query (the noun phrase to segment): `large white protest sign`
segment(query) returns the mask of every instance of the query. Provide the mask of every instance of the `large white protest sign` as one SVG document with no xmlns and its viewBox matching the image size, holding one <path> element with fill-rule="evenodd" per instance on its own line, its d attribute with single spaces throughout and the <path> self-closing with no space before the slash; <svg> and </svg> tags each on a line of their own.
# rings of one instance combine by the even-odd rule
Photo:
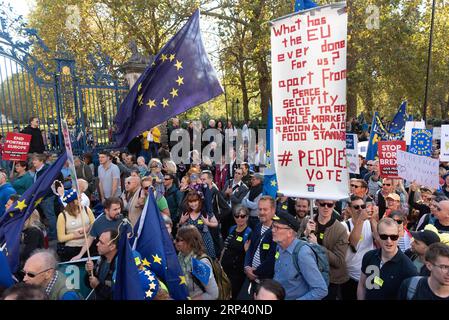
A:
<svg viewBox="0 0 449 320">
<path fill-rule="evenodd" d="M 398 150 L 397 153 L 397 164 L 398 174 L 401 178 L 405 179 L 410 182 L 415 181 L 419 184 L 428 187 L 435 188 L 439 188 L 439 161 L 435 159 L 429 157 L 421 156 L 410 153 L 404 151 Z"/>
<path fill-rule="evenodd" d="M 432 139 L 435 140 L 441 140 L 441 127 L 434 127 L 433 130 L 433 134 Z"/>
<path fill-rule="evenodd" d="M 420 129 L 425 129 L 425 123 L 422 119 L 421 121 L 407 121 L 405 127 L 405 131 L 404 138 L 405 136 L 406 145 L 410 145 L 411 143 L 412 130 L 413 128 Z"/>
<path fill-rule="evenodd" d="M 338 200 L 348 196 L 348 172 L 346 160 L 346 87 L 347 15 L 345 3 L 337 3 L 294 14 L 274 21 L 271 30 L 274 145 L 275 165 L 280 192 L 287 196 Z"/>
<path fill-rule="evenodd" d="M 349 172 L 350 173 L 355 174 L 359 174 L 360 172 L 360 163 L 358 153 L 358 136 L 355 134 L 347 134 L 346 137 L 346 146 L 347 164 Z"/>
<path fill-rule="evenodd" d="M 440 157 L 440 161 L 449 161 L 449 125 L 442 125 L 441 128 L 441 140 Z"/>
</svg>

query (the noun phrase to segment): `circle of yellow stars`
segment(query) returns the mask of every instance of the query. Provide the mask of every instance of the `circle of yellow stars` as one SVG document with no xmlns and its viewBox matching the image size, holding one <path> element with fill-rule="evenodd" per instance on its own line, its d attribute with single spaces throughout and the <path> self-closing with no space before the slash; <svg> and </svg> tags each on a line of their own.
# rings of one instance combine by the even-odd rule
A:
<svg viewBox="0 0 449 320">
<path fill-rule="evenodd" d="M 175 81 L 177 85 L 174 85 L 167 97 L 162 97 L 161 101 L 158 102 L 154 99 L 149 98 L 145 103 L 146 106 L 150 109 L 158 106 L 158 104 L 162 106 L 164 109 L 170 106 L 170 100 L 174 100 L 178 96 L 178 92 L 181 86 L 184 85 L 184 77 L 181 76 L 183 75 L 179 75 Z M 178 72 L 183 68 L 183 61 L 176 59 L 176 54 L 162 54 L 159 59 L 163 63 L 167 61 L 168 62 L 172 63 L 175 68 L 176 68 Z M 138 83 L 138 95 L 137 100 L 139 107 L 144 105 L 144 100 L 142 90 L 142 83 Z M 152 66 L 154 66 L 157 64 L 153 61 Z"/>
</svg>

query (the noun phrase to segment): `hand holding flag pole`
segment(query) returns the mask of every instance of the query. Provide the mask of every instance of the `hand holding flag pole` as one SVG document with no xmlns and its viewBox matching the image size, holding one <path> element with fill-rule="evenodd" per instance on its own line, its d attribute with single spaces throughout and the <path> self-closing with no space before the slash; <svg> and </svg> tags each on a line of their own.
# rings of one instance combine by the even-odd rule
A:
<svg viewBox="0 0 449 320">
<path fill-rule="evenodd" d="M 72 180 L 72 190 L 74 186 L 78 196 L 78 204 L 81 217 L 81 222 L 82 222 L 84 238 L 87 250 L 88 261 L 92 261 L 90 252 L 87 234 L 85 226 L 84 214 L 83 213 L 87 214 L 84 208 L 81 204 L 81 194 L 79 188 L 74 161 L 73 154 L 67 122 L 64 120 L 62 120 L 62 131 L 64 139 L 65 146 L 67 153 L 67 161 L 69 162 L 69 166 Z M 93 270 L 91 270 L 91 276 L 93 276 Z"/>
</svg>

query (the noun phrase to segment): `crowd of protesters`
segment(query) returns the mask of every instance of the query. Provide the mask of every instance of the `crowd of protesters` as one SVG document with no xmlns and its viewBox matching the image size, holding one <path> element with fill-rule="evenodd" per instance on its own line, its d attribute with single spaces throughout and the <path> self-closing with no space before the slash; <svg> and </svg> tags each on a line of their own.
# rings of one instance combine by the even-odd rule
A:
<svg viewBox="0 0 449 320">
<path fill-rule="evenodd" d="M 21 274 L 17 276 L 29 286 L 29 294 L 24 294 L 23 284 L 3 292 L 4 299 L 23 298 L 74 299 L 77 294 L 63 287 L 63 275 L 56 271 L 56 261 L 74 261 L 86 256 L 88 248 L 91 255 L 101 255 L 101 261 L 95 264 L 89 260 L 86 266 L 90 276 L 87 280 L 97 299 L 111 299 L 117 249 L 117 226 L 126 217 L 134 227 L 138 222 L 148 196 L 152 192 L 174 243 L 191 297 L 195 299 L 217 299 L 219 282 L 211 271 L 211 280 L 206 287 L 200 287 L 192 273 L 192 258 L 206 256 L 219 262 L 230 281 L 233 300 L 269 299 L 309 300 L 418 299 L 449 300 L 449 163 L 440 163 L 440 188 L 434 190 L 407 180 L 381 178 L 378 161 L 360 158 L 360 175 L 351 175 L 348 198 L 338 201 L 323 199 L 314 200 L 288 197 L 278 194 L 275 199 L 263 193 L 265 150 L 260 144 L 252 152 L 248 146 L 253 137 L 249 122 L 242 132 L 243 145 L 238 143 L 238 131 L 229 120 L 225 126 L 221 121 L 210 120 L 207 127 L 217 129 L 232 147 L 216 161 L 201 155 L 191 142 L 188 161 L 177 162 L 172 151 L 178 140 L 162 146 L 160 128 L 153 128 L 135 139 L 127 151 L 103 151 L 85 154 L 74 160 L 81 195 L 76 193 L 71 182 L 70 170 L 62 169 L 60 177 L 25 224 L 21 245 Z M 10 177 L 0 171 L 0 215 L 44 173 L 52 159 L 41 153 L 34 153 L 28 162 L 17 162 Z M 178 119 L 171 119 L 168 135 L 181 129 Z M 195 129 L 202 131 L 192 122 L 187 131 L 193 139 Z M 210 260 L 202 258 L 210 269 Z M 206 142 L 214 145 L 214 138 Z"/>
</svg>

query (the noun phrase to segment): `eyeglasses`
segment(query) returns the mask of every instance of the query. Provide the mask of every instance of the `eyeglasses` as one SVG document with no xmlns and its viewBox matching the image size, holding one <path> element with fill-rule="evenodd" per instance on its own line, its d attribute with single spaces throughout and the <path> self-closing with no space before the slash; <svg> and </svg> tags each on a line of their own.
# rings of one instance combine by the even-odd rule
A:
<svg viewBox="0 0 449 320">
<path fill-rule="evenodd" d="M 399 235 L 393 235 L 379 234 L 380 239 L 383 240 L 387 240 L 389 238 L 393 241 L 397 241 L 399 237 Z"/>
<path fill-rule="evenodd" d="M 277 230 L 282 230 L 291 229 L 288 227 L 281 227 L 277 225 L 273 224 L 272 227 L 272 229 Z"/>
<path fill-rule="evenodd" d="M 375 166 L 372 164 L 367 164 L 367 166 Z"/>
<path fill-rule="evenodd" d="M 401 220 L 392 219 L 395 220 L 398 225 L 399 223 L 399 225 L 403 223 L 403 221 Z"/>
<path fill-rule="evenodd" d="M 383 186 L 391 186 L 391 184 L 384 183 Z"/>
<path fill-rule="evenodd" d="M 247 215 L 243 214 L 239 215 L 234 215 L 235 218 L 239 218 L 243 219 L 247 217 Z"/>
<path fill-rule="evenodd" d="M 360 188 L 363 186 L 361 186 L 352 184 L 350 186 L 353 188 L 357 188 L 355 189 Z"/>
<path fill-rule="evenodd" d="M 334 203 L 324 203 L 320 202 L 319 205 L 322 207 L 328 206 L 326 207 L 330 208 L 334 207 Z"/>
<path fill-rule="evenodd" d="M 158 168 L 158 166 L 150 166 L 151 169 L 156 168 Z"/>
<path fill-rule="evenodd" d="M 242 173 L 238 172 L 233 173 L 236 175 L 242 175 Z"/>
<path fill-rule="evenodd" d="M 446 273 L 449 273 L 449 266 L 447 265 L 440 265 L 434 264 L 432 263 L 433 266 L 438 267 L 442 271 Z"/>
<path fill-rule="evenodd" d="M 168 180 L 173 180 L 171 178 L 167 177 L 166 177 L 163 179 L 167 181 Z"/>
<path fill-rule="evenodd" d="M 352 207 L 356 210 L 362 209 L 366 209 L 366 204 L 361 204 L 363 205 L 353 205 Z"/>
<path fill-rule="evenodd" d="M 178 242 L 180 242 L 184 241 L 182 238 L 176 237 L 175 241 Z"/>
<path fill-rule="evenodd" d="M 27 272 L 24 270 L 20 271 L 22 272 L 24 276 L 28 276 L 30 278 L 34 278 L 39 275 L 43 273 L 52 269 L 54 268 L 50 268 L 45 270 L 44 270 L 38 273 L 35 273 Z"/>
<path fill-rule="evenodd" d="M 145 187 L 142 188 L 145 190 L 147 190 L 151 187 L 149 186 Z"/>
</svg>

